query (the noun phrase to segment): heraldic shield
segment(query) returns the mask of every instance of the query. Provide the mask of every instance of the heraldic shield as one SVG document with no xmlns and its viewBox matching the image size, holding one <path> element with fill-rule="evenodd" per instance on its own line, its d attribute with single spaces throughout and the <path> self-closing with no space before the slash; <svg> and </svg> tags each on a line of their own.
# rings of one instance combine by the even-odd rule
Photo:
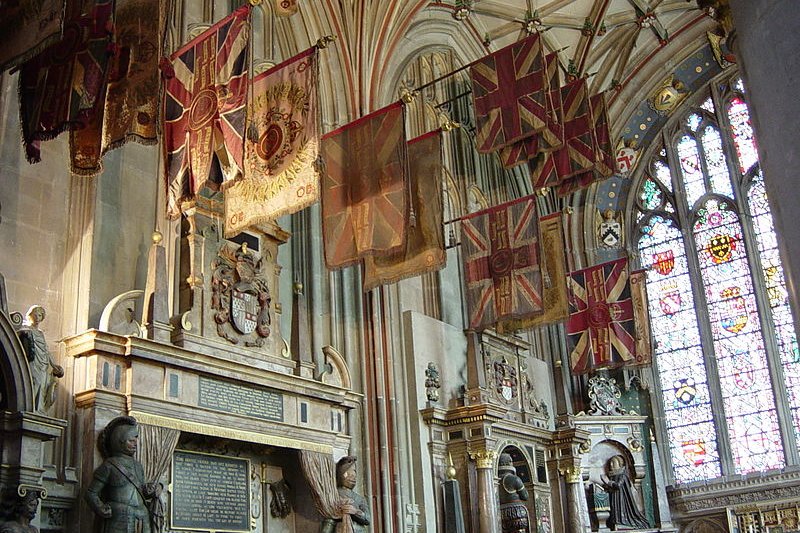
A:
<svg viewBox="0 0 800 533">
<path fill-rule="evenodd" d="M 270 320 L 269 310 L 271 299 L 267 281 L 263 274 L 263 262 L 256 259 L 244 242 L 240 247 L 222 246 L 217 256 L 212 263 L 212 298 L 211 305 L 215 312 L 214 317 L 219 335 L 235 345 L 241 343 L 249 347 L 261 347 L 270 333 Z"/>
</svg>

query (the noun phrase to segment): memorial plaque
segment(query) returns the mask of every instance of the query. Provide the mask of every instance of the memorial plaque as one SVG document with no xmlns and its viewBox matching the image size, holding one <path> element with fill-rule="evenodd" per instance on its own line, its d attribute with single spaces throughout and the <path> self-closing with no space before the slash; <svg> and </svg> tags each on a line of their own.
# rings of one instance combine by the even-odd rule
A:
<svg viewBox="0 0 800 533">
<path fill-rule="evenodd" d="M 171 530 L 192 530 L 230 532 L 250 532 L 250 460 L 184 451 L 176 451 L 173 455 L 172 471 L 171 512 Z"/>
<path fill-rule="evenodd" d="M 266 420 L 284 422 L 283 403 L 283 394 L 207 378 L 200 376 L 198 406 L 233 414 L 250 416 Z"/>
</svg>

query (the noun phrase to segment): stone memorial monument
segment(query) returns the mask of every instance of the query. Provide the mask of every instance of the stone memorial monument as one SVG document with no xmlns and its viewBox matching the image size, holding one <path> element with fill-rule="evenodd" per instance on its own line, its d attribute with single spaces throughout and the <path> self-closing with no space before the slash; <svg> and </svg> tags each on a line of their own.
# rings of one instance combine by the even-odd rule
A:
<svg viewBox="0 0 800 533">
<path fill-rule="evenodd" d="M 633 486 L 627 470 L 626 462 L 622 455 L 614 455 L 608 461 L 606 468 L 609 476 L 603 478 L 603 488 L 609 493 L 610 507 L 610 513 L 607 523 L 608 527 L 614 530 L 627 528 L 634 529 L 646 529 L 650 526 L 641 512 L 634 496 Z"/>
<path fill-rule="evenodd" d="M 38 509 L 39 501 L 39 493 L 34 491 L 28 491 L 24 496 L 20 497 L 10 511 L 10 520 L 0 525 L 0 533 L 38 533 L 38 529 L 29 523 L 35 518 Z"/>
</svg>

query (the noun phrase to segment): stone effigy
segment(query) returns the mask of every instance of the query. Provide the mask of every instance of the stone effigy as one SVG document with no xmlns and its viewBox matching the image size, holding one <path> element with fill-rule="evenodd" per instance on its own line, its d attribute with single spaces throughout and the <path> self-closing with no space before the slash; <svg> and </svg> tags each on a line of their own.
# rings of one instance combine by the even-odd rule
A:
<svg viewBox="0 0 800 533">
<path fill-rule="evenodd" d="M 498 474 L 500 479 L 499 486 L 499 497 L 502 533 L 530 533 L 528 509 L 525 502 L 528 498 L 528 492 L 521 478 L 516 475 L 516 470 L 512 463 L 512 457 L 506 453 L 502 453 L 499 459 Z"/>
<path fill-rule="evenodd" d="M 64 369 L 56 363 L 48 347 L 44 333 L 40 330 L 39 325 L 46 317 L 45 309 L 39 305 L 34 305 L 29 308 L 24 326 L 17 332 L 27 357 L 33 383 L 34 401 L 34 408 L 38 411 L 43 411 L 47 409 L 54 403 L 55 379 L 64 377 Z"/>
<path fill-rule="evenodd" d="M 639 508 L 634 497 L 632 483 L 628 474 L 625 459 L 621 454 L 610 457 L 606 466 L 608 473 L 607 477 L 603 476 L 603 487 L 609 495 L 610 507 L 610 513 L 607 523 L 609 528 L 616 530 L 622 527 L 637 529 L 648 529 L 649 525 Z"/>
<path fill-rule="evenodd" d="M 369 506 L 365 498 L 353 490 L 356 484 L 356 458 L 352 456 L 346 456 L 339 460 L 336 466 L 336 471 L 338 494 L 344 517 L 342 520 L 327 519 L 323 521 L 320 533 L 367 533 L 371 518 Z"/>
<path fill-rule="evenodd" d="M 86 491 L 85 498 L 92 509 L 102 520 L 101 533 L 159 533 L 151 527 L 152 518 L 147 503 L 158 496 L 156 484 L 145 484 L 143 467 L 134 457 L 138 444 L 138 426 L 134 417 L 122 416 L 114 419 L 103 429 L 98 437 L 98 448 L 105 461 L 94 472 L 92 481 Z"/>
</svg>

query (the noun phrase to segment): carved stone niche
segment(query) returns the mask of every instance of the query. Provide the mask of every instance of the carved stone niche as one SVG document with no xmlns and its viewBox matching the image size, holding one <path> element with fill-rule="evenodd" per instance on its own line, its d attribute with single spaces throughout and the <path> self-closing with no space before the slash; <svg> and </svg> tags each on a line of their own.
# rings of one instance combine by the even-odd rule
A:
<svg viewBox="0 0 800 533">
<path fill-rule="evenodd" d="M 646 509 L 642 484 L 649 467 L 644 445 L 649 445 L 649 441 L 643 439 L 642 433 L 645 427 L 646 416 L 595 416 L 579 415 L 574 418 L 575 426 L 590 433 L 590 439 L 581 449 L 581 464 L 583 468 L 582 476 L 584 481 L 593 531 L 609 531 L 604 522 L 608 517 L 608 498 L 603 489 L 603 481 L 602 476 L 606 474 L 606 466 L 611 458 L 618 455 L 623 456 L 638 499 L 637 503 L 640 510 Z"/>
<path fill-rule="evenodd" d="M 181 239 L 181 263 L 180 268 L 182 283 L 179 300 L 180 310 L 172 340 L 178 346 L 211 355 L 215 355 L 263 368 L 288 373 L 293 371 L 295 364 L 291 359 L 287 345 L 280 333 L 279 276 L 281 268 L 277 263 L 278 246 L 288 241 L 290 235 L 274 223 L 256 227 L 230 238 L 225 238 L 220 222 L 219 205 L 203 199 L 192 207 L 183 209 L 185 216 Z"/>
</svg>

